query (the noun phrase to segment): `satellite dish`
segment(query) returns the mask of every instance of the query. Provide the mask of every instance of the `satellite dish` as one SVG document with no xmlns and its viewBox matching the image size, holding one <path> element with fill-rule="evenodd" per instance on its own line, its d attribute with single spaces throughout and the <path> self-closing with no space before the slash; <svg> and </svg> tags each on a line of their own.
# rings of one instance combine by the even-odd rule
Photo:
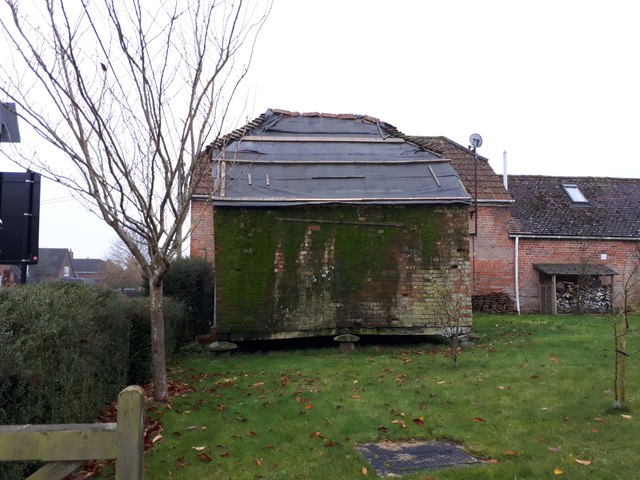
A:
<svg viewBox="0 0 640 480">
<path fill-rule="evenodd" d="M 469 137 L 469 140 L 471 144 L 474 148 L 478 148 L 481 147 L 483 142 L 482 138 L 479 134 L 475 133 Z"/>
</svg>

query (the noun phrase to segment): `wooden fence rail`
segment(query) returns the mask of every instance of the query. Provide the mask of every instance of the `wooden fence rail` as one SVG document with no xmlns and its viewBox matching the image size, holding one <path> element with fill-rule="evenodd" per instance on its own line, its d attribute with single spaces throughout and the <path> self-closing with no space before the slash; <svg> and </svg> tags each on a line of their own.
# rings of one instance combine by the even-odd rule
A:
<svg viewBox="0 0 640 480">
<path fill-rule="evenodd" d="M 116 480 L 141 480 L 143 476 L 143 412 L 144 392 L 140 386 L 129 386 L 118 395 L 118 423 L 91 424 L 39 425 L 22 425 L 0 426 L 0 461 L 23 461 L 36 460 L 50 462 L 32 475 L 26 480 L 61 480 L 81 466 L 87 460 L 116 459 Z"/>
</svg>

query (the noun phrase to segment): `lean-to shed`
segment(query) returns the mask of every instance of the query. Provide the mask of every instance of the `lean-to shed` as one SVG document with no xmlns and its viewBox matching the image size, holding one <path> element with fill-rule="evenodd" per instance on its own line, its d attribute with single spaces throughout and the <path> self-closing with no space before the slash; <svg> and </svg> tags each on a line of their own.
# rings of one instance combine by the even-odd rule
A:
<svg viewBox="0 0 640 480">
<path fill-rule="evenodd" d="M 234 340 L 288 338 L 349 333 L 359 334 L 410 335 L 439 334 L 443 329 L 436 313 L 443 278 L 450 282 L 449 292 L 461 307 L 462 325 L 471 326 L 471 313 L 467 207 L 471 199 L 447 159 L 413 143 L 392 126 L 368 116 L 309 113 L 305 115 L 271 109 L 242 129 L 236 130 L 211 146 L 212 179 L 204 182 L 192 202 L 193 231 L 192 254 L 214 259 L 216 276 L 216 328 L 219 338 Z"/>
</svg>

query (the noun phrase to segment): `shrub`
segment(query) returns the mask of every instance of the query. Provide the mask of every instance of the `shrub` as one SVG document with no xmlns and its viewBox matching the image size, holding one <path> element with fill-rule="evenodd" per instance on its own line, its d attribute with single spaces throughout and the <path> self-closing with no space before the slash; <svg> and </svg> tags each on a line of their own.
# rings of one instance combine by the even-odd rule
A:
<svg viewBox="0 0 640 480">
<path fill-rule="evenodd" d="M 128 367 L 128 349 L 129 325 L 123 310 L 124 305 L 119 296 L 108 290 L 85 285 L 55 282 L 0 290 L 0 424 L 87 422 L 94 418 L 125 384 Z M 30 467 L 26 464 L 0 464 L 0 478 L 21 478 Z"/>
<path fill-rule="evenodd" d="M 178 346 L 193 341 L 197 335 L 207 333 L 212 323 L 214 306 L 214 278 L 213 267 L 208 260 L 200 258 L 186 258 L 173 261 L 164 279 L 163 290 L 165 296 L 175 298 L 183 302 L 189 314 L 185 321 L 183 332 L 176 332 L 177 336 Z M 145 288 L 148 288 L 148 282 L 145 282 Z"/>
<path fill-rule="evenodd" d="M 150 328 L 147 298 L 130 299 L 117 292 L 87 284 L 53 282 L 0 289 L 0 424 L 22 424 L 79 423 L 90 422 L 128 384 L 144 384 L 150 377 Z M 176 300 L 168 299 L 164 302 L 167 353 L 176 351 L 176 331 L 181 331 L 186 317 L 184 304 Z M 0 463 L 0 479 L 23 478 L 32 468 L 29 463 Z"/>
<path fill-rule="evenodd" d="M 3 344 L 1 348 L 11 371 L 5 371 L 12 379 L 13 388 L 28 395 L 21 416 L 30 423 L 57 423 L 89 420 L 107 402 L 111 400 L 126 380 L 128 349 L 128 324 L 123 314 L 122 303 L 112 291 L 90 286 L 55 282 L 1 290 L 0 295 L 0 340 Z"/>
<path fill-rule="evenodd" d="M 148 298 L 142 297 L 128 299 L 130 326 L 129 361 L 128 384 L 143 384 L 149 381 L 151 377 L 151 337 Z M 178 300 L 170 298 L 163 298 L 163 309 L 165 320 L 165 349 L 168 354 L 176 353 L 180 345 L 178 338 L 184 329 L 184 325 L 188 316 L 185 305 Z"/>
</svg>

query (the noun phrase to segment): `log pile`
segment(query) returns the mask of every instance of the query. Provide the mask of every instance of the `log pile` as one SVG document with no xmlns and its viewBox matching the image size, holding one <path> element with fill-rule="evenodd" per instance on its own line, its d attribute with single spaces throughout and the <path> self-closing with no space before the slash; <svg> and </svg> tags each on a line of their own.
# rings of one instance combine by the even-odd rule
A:
<svg viewBox="0 0 640 480">
<path fill-rule="evenodd" d="M 593 280 L 581 285 L 571 282 L 558 282 L 556 286 L 556 301 L 558 313 L 606 313 L 611 311 L 611 293 L 609 285 L 603 285 L 598 281 Z"/>
<path fill-rule="evenodd" d="M 508 294 L 500 292 L 493 292 L 493 293 L 482 295 L 474 295 L 472 298 L 472 305 L 473 311 L 494 314 L 512 314 L 516 313 L 515 305 L 513 299 Z"/>
</svg>

